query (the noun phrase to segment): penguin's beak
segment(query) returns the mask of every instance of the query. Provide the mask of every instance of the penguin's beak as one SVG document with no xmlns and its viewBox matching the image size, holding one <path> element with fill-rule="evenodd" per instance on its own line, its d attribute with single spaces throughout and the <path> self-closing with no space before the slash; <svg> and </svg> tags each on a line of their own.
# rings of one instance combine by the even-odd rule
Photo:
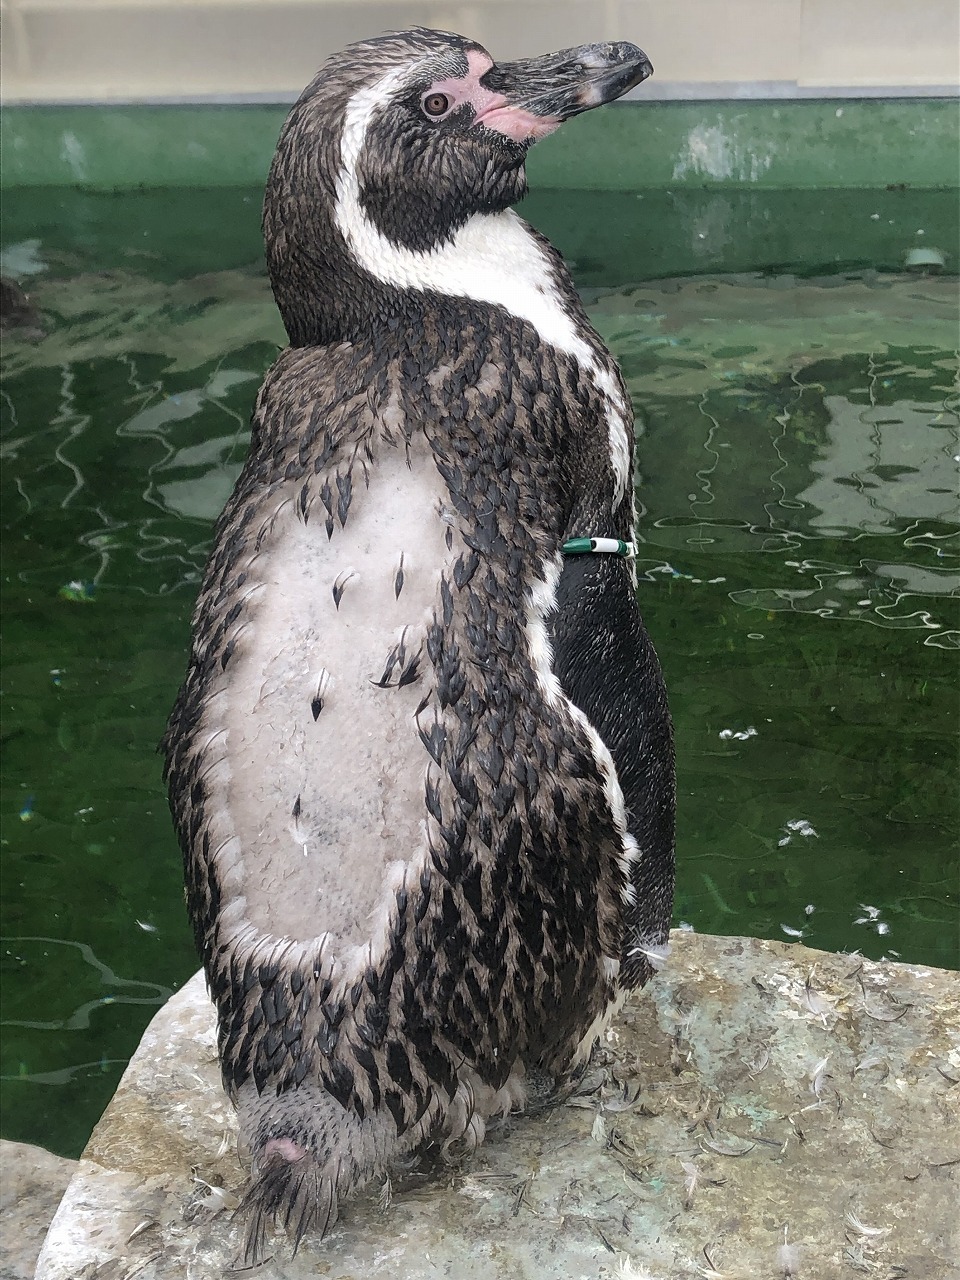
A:
<svg viewBox="0 0 960 1280">
<path fill-rule="evenodd" d="M 551 132 L 567 119 L 589 109 L 615 100 L 651 75 L 654 69 L 645 53 L 632 43 L 614 42 L 586 45 L 531 59 L 497 64 L 484 75 L 481 82 L 499 101 L 489 103 L 479 114 L 476 122 L 520 141 L 533 141 Z"/>
</svg>

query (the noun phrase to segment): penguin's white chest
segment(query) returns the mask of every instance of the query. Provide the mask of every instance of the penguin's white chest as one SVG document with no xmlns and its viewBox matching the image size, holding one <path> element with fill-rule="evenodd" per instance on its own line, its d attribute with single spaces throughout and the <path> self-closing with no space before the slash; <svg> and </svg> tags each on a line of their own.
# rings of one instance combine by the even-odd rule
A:
<svg viewBox="0 0 960 1280">
<path fill-rule="evenodd" d="M 328 538 L 321 504 L 316 502 L 304 523 L 287 502 L 248 574 L 259 586 L 245 622 L 241 619 L 234 656 L 219 679 L 207 713 L 226 727 L 226 806 L 242 854 L 247 918 L 265 933 L 305 939 L 329 933 L 333 952 L 340 955 L 372 937 L 372 914 L 392 873 L 419 854 L 423 841 L 423 787 L 426 758 L 418 736 L 416 709 L 433 687 L 424 647 L 427 624 L 432 620 L 441 575 L 459 551 L 444 500 L 444 489 L 430 453 L 423 443 L 408 460 L 402 448 L 384 448 L 366 483 L 356 467 L 347 519 Z"/>
</svg>

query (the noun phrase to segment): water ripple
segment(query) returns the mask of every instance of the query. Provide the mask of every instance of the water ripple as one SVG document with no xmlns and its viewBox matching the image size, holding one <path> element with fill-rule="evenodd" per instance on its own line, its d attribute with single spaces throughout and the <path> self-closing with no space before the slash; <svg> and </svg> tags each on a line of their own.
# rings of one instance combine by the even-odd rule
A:
<svg viewBox="0 0 960 1280">
<path fill-rule="evenodd" d="M 121 978 L 98 958 L 89 944 L 39 935 L 25 935 L 14 937 L 0 937 L 0 943 L 6 955 L 16 962 L 22 959 L 16 952 L 26 944 L 42 944 L 74 949 L 85 964 L 95 971 L 101 984 L 114 989 L 103 995 L 83 1002 L 66 1017 L 46 1020 L 2 1019 L 0 1026 L 27 1028 L 37 1030 L 85 1030 L 89 1028 L 91 1014 L 98 1009 L 115 1004 L 141 1005 L 159 1007 L 173 994 L 171 989 L 155 982 Z"/>
</svg>

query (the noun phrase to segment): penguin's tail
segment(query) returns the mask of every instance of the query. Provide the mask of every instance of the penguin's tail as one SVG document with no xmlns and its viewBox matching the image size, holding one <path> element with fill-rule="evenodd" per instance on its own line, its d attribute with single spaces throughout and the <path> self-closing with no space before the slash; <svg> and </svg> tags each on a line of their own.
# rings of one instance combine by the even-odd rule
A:
<svg viewBox="0 0 960 1280">
<path fill-rule="evenodd" d="M 307 1081 L 278 1095 L 268 1087 L 259 1095 L 252 1079 L 237 1090 L 240 1148 L 251 1156 L 253 1166 L 236 1215 L 245 1225 L 243 1256 L 248 1267 L 262 1261 L 271 1227 L 286 1232 L 296 1251 L 308 1234 L 320 1239 L 336 1224 L 339 1206 L 357 1190 L 385 1171 L 392 1158 L 402 1153 L 396 1124 L 389 1112 L 372 1111 L 362 1119 L 346 1109 L 316 1081 Z"/>
<path fill-rule="evenodd" d="M 243 1257 L 246 1266 L 256 1266 L 264 1259 L 268 1226 L 282 1227 L 292 1242 L 295 1255 L 305 1235 L 315 1232 L 321 1239 L 335 1223 L 338 1215 L 338 1199 L 336 1183 L 314 1154 L 289 1140 L 279 1139 L 267 1145 L 251 1177 L 235 1216 L 245 1223 Z"/>
</svg>

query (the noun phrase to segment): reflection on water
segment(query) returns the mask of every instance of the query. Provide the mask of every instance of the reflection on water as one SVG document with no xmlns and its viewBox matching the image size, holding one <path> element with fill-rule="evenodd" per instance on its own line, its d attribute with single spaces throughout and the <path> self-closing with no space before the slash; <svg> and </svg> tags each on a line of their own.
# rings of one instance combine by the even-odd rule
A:
<svg viewBox="0 0 960 1280">
<path fill-rule="evenodd" d="M 0 1026 L 45 1030 L 88 1030 L 91 1025 L 91 1014 L 104 1006 L 119 1003 L 159 1007 L 172 993 L 170 989 L 154 982 L 121 978 L 97 958 L 90 945 L 48 937 L 5 937 L 4 954 L 15 964 L 26 968 L 30 963 L 28 952 L 39 950 L 43 958 L 50 958 L 55 948 L 72 948 L 81 960 L 95 972 L 97 988 L 107 988 L 107 993 L 82 1001 L 68 1016 L 50 1019 L 2 1019 Z M 71 972 L 70 995 L 75 1000 L 83 984 L 83 973 L 69 957 L 61 964 Z M 39 992 L 34 990 L 33 995 L 38 1004 L 38 1012 L 43 1012 L 43 1005 L 38 1002 Z M 33 1078 L 19 1072 L 17 1078 Z M 59 967 L 55 961 L 51 969 Z"/>
<path fill-rule="evenodd" d="M 677 726 L 679 766 L 679 913 L 701 929 L 805 939 L 810 945 L 957 965 L 957 686 L 954 654 L 960 642 L 960 543 L 956 280 L 867 275 L 819 280 L 747 277 L 668 281 L 591 295 L 595 320 L 621 357 L 641 424 L 638 493 L 642 504 L 641 599 L 666 669 Z"/>
<path fill-rule="evenodd" d="M 678 918 L 707 931 L 764 935 L 942 964 L 956 964 L 956 683 L 958 565 L 955 281 L 867 275 L 820 281 L 749 277 L 677 280 L 587 294 L 592 317 L 621 359 L 639 418 L 640 579 L 643 608 L 667 672 L 677 725 L 680 801 Z M 213 522 L 241 465 L 253 393 L 283 338 L 261 270 L 233 269 L 164 282 L 171 271 L 115 266 L 103 273 L 30 244 L 25 251 L 43 329 L 7 341 L 2 399 L 5 635 L 3 842 L 4 1132 L 77 1154 L 155 1005 L 197 966 L 182 907 L 179 863 L 154 751 L 184 665 L 189 617 Z"/>
<path fill-rule="evenodd" d="M 3 1078 L 4 1133 L 78 1155 L 154 1008 L 198 966 L 183 907 L 180 868 L 155 751 L 184 663 L 190 614 L 214 519 L 228 494 L 245 451 L 251 401 L 282 336 L 265 281 L 259 272 L 239 271 L 166 284 L 133 272 L 58 274 L 37 275 L 30 285 L 46 333 L 9 337 L 4 350 L 3 422 L 5 677 L 3 717 L 4 907 L 0 964 L 4 995 Z"/>
<path fill-rule="evenodd" d="M 763 552 L 776 558 L 779 580 L 728 592 L 741 607 L 853 619 L 882 627 L 922 630 L 927 646 L 956 647 L 958 468 L 956 354 L 947 347 L 955 339 L 956 281 L 872 276 L 804 283 L 755 277 L 676 281 L 597 295 L 594 311 L 607 338 L 620 350 L 645 434 L 640 455 L 646 542 L 679 553 Z M 895 552 L 884 556 L 886 538 L 893 538 Z"/>
<path fill-rule="evenodd" d="M 853 529 L 880 534 L 893 530 L 901 520 L 953 520 L 956 514 L 956 416 L 946 405 L 946 391 L 941 406 L 890 398 L 878 405 L 874 392 L 890 391 L 896 381 L 936 377 L 936 370 L 901 367 L 884 378 L 884 363 L 870 369 L 870 405 L 846 397 L 825 395 L 822 401 L 829 415 L 824 441 L 810 467 L 814 480 L 796 497 L 813 509 L 809 525 L 823 534 L 843 534 Z"/>
</svg>

